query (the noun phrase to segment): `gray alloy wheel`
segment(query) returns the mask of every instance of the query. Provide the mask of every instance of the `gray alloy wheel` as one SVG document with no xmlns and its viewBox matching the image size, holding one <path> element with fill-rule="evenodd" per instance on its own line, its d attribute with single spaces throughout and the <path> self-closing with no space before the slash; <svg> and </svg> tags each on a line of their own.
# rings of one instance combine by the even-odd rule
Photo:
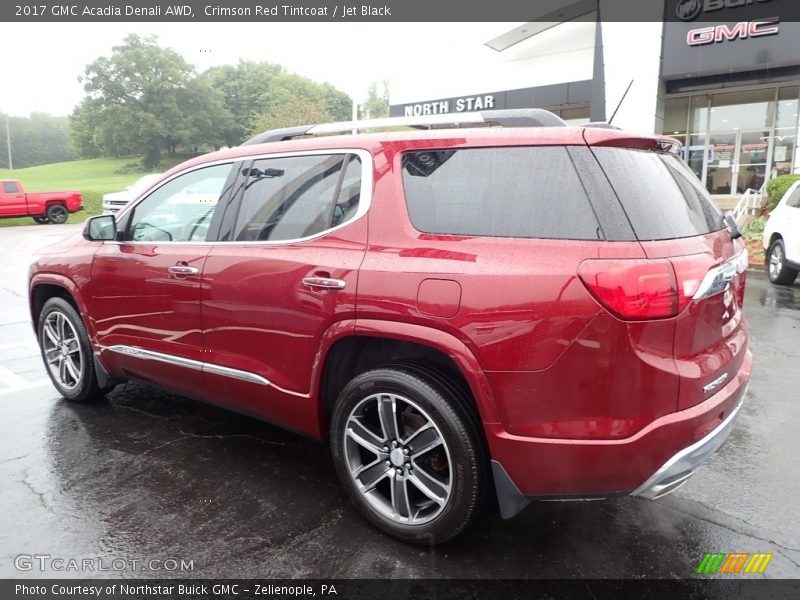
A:
<svg viewBox="0 0 800 600">
<path fill-rule="evenodd" d="M 451 539 L 473 523 L 484 507 L 487 493 L 491 488 L 489 462 L 474 406 L 466 388 L 456 377 L 440 367 L 408 361 L 389 364 L 354 376 L 337 396 L 331 417 L 330 436 L 331 453 L 338 477 L 354 505 L 371 524 L 402 541 L 427 545 L 441 543 Z"/>
<path fill-rule="evenodd" d="M 785 260 L 785 251 L 782 239 L 775 239 L 771 245 L 767 257 L 767 270 L 770 281 L 775 284 L 782 285 L 791 285 L 797 277 L 798 273 L 797 271 L 787 266 Z"/>
<path fill-rule="evenodd" d="M 40 312 L 37 327 L 37 335 L 42 357 L 48 374 L 54 386 L 63 397 L 71 401 L 82 402 L 99 398 L 114 387 L 100 388 L 95 368 L 92 347 L 81 316 L 73 304 L 61 297 L 53 297 L 45 302 Z"/>
<path fill-rule="evenodd" d="M 42 349 L 46 364 L 52 378 L 65 390 L 74 390 L 81 384 L 86 358 L 83 353 L 77 331 L 64 313 L 55 309 L 47 315 L 43 325 Z"/>
<path fill-rule="evenodd" d="M 54 204 L 49 207 L 46 212 L 47 219 L 51 223 L 58 224 L 62 224 L 67 221 L 68 215 L 69 214 L 65 206 L 58 204 Z"/>
<path fill-rule="evenodd" d="M 346 421 L 344 451 L 346 464 L 353 482 L 372 508 L 394 522 L 409 525 L 421 525 L 438 517 L 450 499 L 453 470 L 450 452 L 441 431 L 423 408 L 408 398 L 392 393 L 378 393 L 366 397 L 353 408 Z"/>
</svg>

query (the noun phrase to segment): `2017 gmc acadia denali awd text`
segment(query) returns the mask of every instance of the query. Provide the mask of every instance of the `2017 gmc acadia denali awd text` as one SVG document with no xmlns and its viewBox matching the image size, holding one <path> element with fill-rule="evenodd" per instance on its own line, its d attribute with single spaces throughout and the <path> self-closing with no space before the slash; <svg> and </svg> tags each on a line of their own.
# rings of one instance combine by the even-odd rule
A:
<svg viewBox="0 0 800 600">
<path fill-rule="evenodd" d="M 742 308 L 747 262 L 742 240 L 716 209 L 691 171 L 677 157 L 673 139 L 635 135 L 601 126 L 569 127 L 549 112 L 500 111 L 289 128 L 267 132 L 238 147 L 194 159 L 171 170 L 144 195 L 116 214 L 91 218 L 83 234 L 44 251 L 30 269 L 30 305 L 45 365 L 60 394 L 76 402 L 96 397 L 123 380 L 138 380 L 260 418 L 309 436 L 329 440 L 337 474 L 352 500 L 370 522 L 399 539 L 427 544 L 451 539 L 475 519 L 493 489 L 503 517 L 512 517 L 532 499 L 593 499 L 623 493 L 652 499 L 676 489 L 726 439 L 742 406 L 752 362 Z M 416 127 L 407 131 L 328 135 L 389 125 Z M 205 194 L 186 202 L 184 190 L 203 188 Z"/>
</svg>

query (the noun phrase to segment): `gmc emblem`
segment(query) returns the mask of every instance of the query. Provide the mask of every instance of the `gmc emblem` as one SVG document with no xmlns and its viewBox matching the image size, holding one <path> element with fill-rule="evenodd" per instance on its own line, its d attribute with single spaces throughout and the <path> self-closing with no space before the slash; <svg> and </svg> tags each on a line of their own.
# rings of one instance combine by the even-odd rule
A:
<svg viewBox="0 0 800 600">
<path fill-rule="evenodd" d="M 687 35 L 687 44 L 691 46 L 698 46 L 742 39 L 768 36 L 779 34 L 780 17 L 774 17 L 750 22 L 740 22 L 730 26 L 725 24 L 694 29 L 689 31 Z"/>
</svg>

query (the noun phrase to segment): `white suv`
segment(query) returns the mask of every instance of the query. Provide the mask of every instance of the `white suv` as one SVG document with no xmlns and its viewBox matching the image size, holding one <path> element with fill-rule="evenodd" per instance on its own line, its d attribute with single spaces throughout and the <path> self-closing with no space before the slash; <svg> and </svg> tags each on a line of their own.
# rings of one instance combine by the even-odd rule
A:
<svg viewBox="0 0 800 600">
<path fill-rule="evenodd" d="M 800 181 L 796 181 L 787 191 L 768 219 L 763 236 L 763 244 L 766 251 L 766 263 L 768 276 L 771 282 L 781 285 L 791 285 L 795 280 L 800 270 Z"/>
</svg>

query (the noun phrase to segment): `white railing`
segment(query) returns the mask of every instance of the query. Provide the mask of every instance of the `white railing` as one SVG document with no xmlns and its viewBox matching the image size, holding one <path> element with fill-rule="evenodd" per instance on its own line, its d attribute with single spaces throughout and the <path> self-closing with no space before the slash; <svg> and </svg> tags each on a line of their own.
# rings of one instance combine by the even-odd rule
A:
<svg viewBox="0 0 800 600">
<path fill-rule="evenodd" d="M 742 196 L 734 209 L 728 214 L 732 214 L 741 230 L 744 228 L 751 217 L 756 215 L 763 209 L 766 197 L 765 190 L 766 186 L 764 185 L 758 190 L 748 188 Z"/>
</svg>

